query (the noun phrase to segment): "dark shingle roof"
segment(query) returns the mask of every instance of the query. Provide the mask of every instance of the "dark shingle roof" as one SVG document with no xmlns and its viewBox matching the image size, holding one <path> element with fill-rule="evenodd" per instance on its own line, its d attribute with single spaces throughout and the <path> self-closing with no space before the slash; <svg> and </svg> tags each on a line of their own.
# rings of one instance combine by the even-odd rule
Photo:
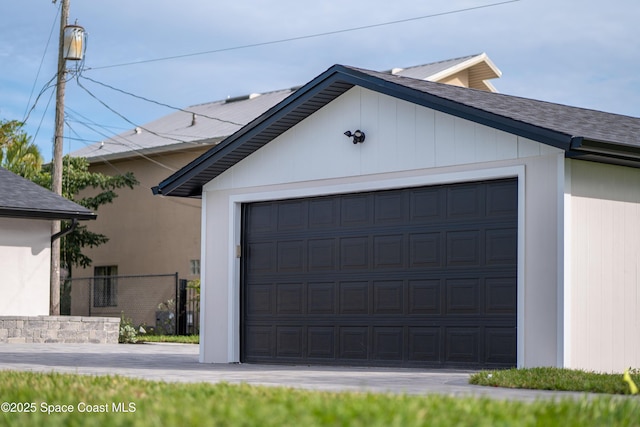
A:
<svg viewBox="0 0 640 427">
<path fill-rule="evenodd" d="M 339 65 L 334 65 L 293 94 L 187 165 L 162 182 L 154 189 L 155 193 L 186 197 L 200 196 L 203 185 L 356 85 L 378 92 L 524 137 L 565 150 L 566 156 L 609 163 L 640 167 L 640 119 L 621 115 L 495 93 L 431 82 Z"/>
<path fill-rule="evenodd" d="M 58 219 L 96 219 L 96 214 L 85 208 L 38 185 L 3 168 L 0 168 L 0 217 L 26 218 L 51 220 Z"/>
</svg>

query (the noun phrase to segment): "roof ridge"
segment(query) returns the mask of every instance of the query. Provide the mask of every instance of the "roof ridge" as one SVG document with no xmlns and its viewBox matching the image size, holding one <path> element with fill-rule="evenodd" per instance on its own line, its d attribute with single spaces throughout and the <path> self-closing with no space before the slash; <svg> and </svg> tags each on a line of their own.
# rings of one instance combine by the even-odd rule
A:
<svg viewBox="0 0 640 427">
<path fill-rule="evenodd" d="M 392 74 L 392 71 L 396 69 L 407 70 L 411 70 L 416 68 L 423 67 L 431 65 L 441 64 L 449 62 L 459 61 L 464 59 L 466 60 L 483 55 L 481 53 L 469 55 L 453 58 L 432 62 L 414 65 L 406 67 L 395 67 L 389 70 L 383 71 L 383 72 Z"/>
</svg>

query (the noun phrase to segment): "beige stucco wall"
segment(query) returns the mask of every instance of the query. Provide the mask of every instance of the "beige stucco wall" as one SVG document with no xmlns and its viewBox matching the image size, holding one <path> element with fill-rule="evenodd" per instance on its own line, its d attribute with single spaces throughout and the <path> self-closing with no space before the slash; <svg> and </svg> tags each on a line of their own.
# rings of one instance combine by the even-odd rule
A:
<svg viewBox="0 0 640 427">
<path fill-rule="evenodd" d="M 556 302 L 559 289 L 561 247 L 558 237 L 561 220 L 561 184 L 564 178 L 563 152 L 538 143 L 361 88 L 357 86 L 207 184 L 204 189 L 202 220 L 203 300 L 200 360 L 205 363 L 239 361 L 239 305 L 240 261 L 235 255 L 235 247 L 241 243 L 240 220 L 240 205 L 253 201 L 426 185 L 514 176 L 519 177 L 519 250 L 518 365 L 523 366 L 556 366 L 559 356 L 559 308 Z M 343 135 L 344 130 L 365 130 L 365 143 L 355 145 Z"/>
<path fill-rule="evenodd" d="M 51 221 L 5 218 L 0 218 L 0 316 L 36 316 L 49 314 L 49 294 L 51 247 Z"/>
<path fill-rule="evenodd" d="M 568 332 L 565 338 L 565 365 L 569 367 L 608 372 L 621 372 L 626 368 L 640 366 L 640 170 L 577 160 L 567 160 L 566 210 L 566 255 L 567 261 L 565 303 L 566 307 L 565 320 Z"/>
<path fill-rule="evenodd" d="M 153 156 L 141 156 L 131 159 L 92 164 L 90 170 L 107 174 L 133 172 L 140 184 L 132 190 L 125 188 L 117 190 L 118 196 L 113 203 L 101 206 L 97 211 L 98 219 L 87 224 L 90 230 L 108 236 L 109 242 L 94 248 L 86 248 L 82 251 L 93 260 L 92 266 L 86 269 L 74 269 L 72 273 L 74 278 L 93 276 L 95 266 L 117 266 L 118 275 L 173 274 L 177 272 L 180 279 L 192 280 L 199 276 L 190 274 L 190 260 L 200 259 L 200 200 L 157 196 L 152 195 L 151 188 L 201 154 L 206 149 L 201 148 Z M 74 286 L 72 290 L 72 315 L 87 315 L 89 297 L 84 286 Z M 137 300 L 127 298 L 124 293 L 118 302 L 129 301 L 134 306 Z"/>
</svg>

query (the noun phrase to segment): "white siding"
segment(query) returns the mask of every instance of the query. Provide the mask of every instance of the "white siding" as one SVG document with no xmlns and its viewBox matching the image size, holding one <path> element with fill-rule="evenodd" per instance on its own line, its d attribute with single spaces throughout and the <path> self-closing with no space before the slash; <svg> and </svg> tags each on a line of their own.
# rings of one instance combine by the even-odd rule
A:
<svg viewBox="0 0 640 427">
<path fill-rule="evenodd" d="M 491 161 L 534 157 L 560 151 L 520 137 L 362 88 L 355 87 L 307 119 L 303 121 L 206 185 L 205 191 L 221 188 L 240 188 L 321 179 L 350 177 L 422 168 L 442 167 Z M 365 143 L 355 145 L 342 133 L 362 129 L 366 135 Z"/>
<path fill-rule="evenodd" d="M 5 316 L 18 315 L 23 316 L 49 315 L 50 250 L 51 221 L 0 218 L 0 315 Z"/>
<path fill-rule="evenodd" d="M 200 358 L 202 362 L 237 362 L 239 355 L 239 262 L 235 257 L 235 248 L 240 242 L 240 204 L 253 201 L 415 186 L 516 176 L 520 179 L 519 287 L 518 340 L 518 363 L 522 366 L 555 366 L 560 356 L 558 315 L 563 313 L 557 303 L 560 249 L 557 238 L 562 220 L 559 194 L 564 176 L 558 165 L 564 152 L 526 139 L 367 90 L 356 87 L 334 101 L 210 182 L 203 188 L 203 245 L 204 329 Z M 355 145 L 343 135 L 343 131 L 361 129 L 366 133 L 365 143 Z"/>
<path fill-rule="evenodd" d="M 608 372 L 622 372 L 625 368 L 640 366 L 640 170 L 581 161 L 570 160 L 566 169 L 570 179 L 569 196 L 567 200 L 571 205 L 567 218 L 568 236 L 568 265 L 571 281 L 566 293 L 568 307 L 567 326 L 571 331 L 565 344 L 568 348 L 567 366 L 584 369 Z"/>
</svg>

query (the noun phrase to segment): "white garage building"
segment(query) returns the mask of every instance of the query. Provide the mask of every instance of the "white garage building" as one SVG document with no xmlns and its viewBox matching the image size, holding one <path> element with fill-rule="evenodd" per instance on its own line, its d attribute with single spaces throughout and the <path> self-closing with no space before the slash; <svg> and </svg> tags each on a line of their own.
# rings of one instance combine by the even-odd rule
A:
<svg viewBox="0 0 640 427">
<path fill-rule="evenodd" d="M 559 366 L 616 372 L 640 364 L 640 169 L 640 119 L 335 65 L 160 184 L 154 191 L 165 196 L 202 197 L 202 304 L 200 361 L 206 363 L 236 362 L 441 367 Z"/>
</svg>

